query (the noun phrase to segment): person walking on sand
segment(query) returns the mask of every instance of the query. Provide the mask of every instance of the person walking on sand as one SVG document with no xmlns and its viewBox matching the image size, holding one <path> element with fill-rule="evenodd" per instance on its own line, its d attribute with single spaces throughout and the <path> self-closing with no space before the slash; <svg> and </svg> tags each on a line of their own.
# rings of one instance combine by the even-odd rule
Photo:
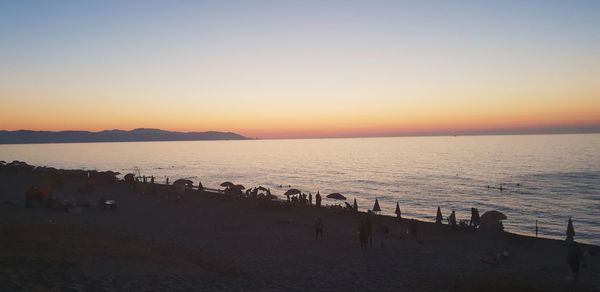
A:
<svg viewBox="0 0 600 292">
<path fill-rule="evenodd" d="M 315 232 L 315 239 L 318 240 L 318 239 L 322 240 L 323 238 L 323 225 L 322 221 L 320 217 L 318 217 L 315 222 L 314 224 Z"/>
</svg>

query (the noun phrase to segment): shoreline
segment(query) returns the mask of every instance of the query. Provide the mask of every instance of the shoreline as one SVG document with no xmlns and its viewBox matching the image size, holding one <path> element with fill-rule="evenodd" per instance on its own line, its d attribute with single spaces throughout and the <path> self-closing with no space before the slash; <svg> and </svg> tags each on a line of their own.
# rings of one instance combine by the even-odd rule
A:
<svg viewBox="0 0 600 292">
<path fill-rule="evenodd" d="M 1 290 L 25 290 L 47 287 L 63 290 L 73 287 L 86 290 L 99 286 L 107 289 L 152 290 L 289 290 L 293 291 L 318 290 L 351 291 L 360 290 L 451 291 L 504 290 L 597 290 L 600 286 L 600 247 L 581 243 L 582 249 L 591 253 L 586 258 L 588 269 L 581 269 L 580 282 L 574 282 L 568 267 L 564 242 L 559 240 L 533 237 L 504 232 L 492 235 L 455 230 L 447 226 L 417 220 L 418 235 L 406 234 L 410 220 L 401 220 L 385 215 L 374 215 L 373 247 L 361 248 L 358 239 L 358 227 L 365 218 L 365 213 L 310 206 L 270 206 L 254 200 L 205 191 L 171 192 L 171 186 L 155 183 L 156 193 L 142 191 L 150 183 L 142 184 L 134 191 L 124 181 L 111 181 L 102 176 L 90 176 L 95 190 L 88 192 L 78 192 L 88 182 L 86 170 L 65 170 L 60 175 L 63 184 L 57 192 L 62 198 L 85 203 L 64 211 L 48 208 L 36 202 L 32 208 L 25 208 L 24 192 L 26 187 L 47 182 L 44 168 L 10 174 L 0 171 L 0 232 L 5 238 L 0 255 L 0 271 L 10 275 L 7 281 L 0 280 Z M 117 210 L 105 210 L 91 203 L 100 199 L 115 200 L 118 206 Z M 315 240 L 313 226 L 316 218 L 322 218 L 325 233 L 323 240 Z M 389 227 L 389 238 L 380 231 L 381 225 Z"/>
<path fill-rule="evenodd" d="M 539 221 L 547 225 L 554 225 L 554 227 L 558 226 L 558 228 L 547 228 L 540 224 L 540 230 L 544 230 L 546 234 L 540 234 L 540 236 L 535 237 L 535 231 L 534 227 L 535 221 L 531 221 L 531 229 L 524 229 L 520 230 L 517 228 L 510 228 L 510 225 L 506 232 L 529 237 L 549 239 L 561 241 L 565 237 L 564 232 L 566 229 L 566 220 L 563 227 L 561 224 L 564 223 L 559 221 L 559 225 L 556 220 L 554 221 Z M 111 170 L 100 170 L 93 168 L 88 169 L 86 168 L 79 169 L 75 168 L 71 169 L 62 169 L 46 166 L 39 166 L 29 165 L 34 169 L 59 170 L 59 171 L 76 173 L 81 174 L 86 172 L 101 173 L 118 173 Z M 434 213 L 436 205 L 432 205 L 432 211 L 431 216 L 421 213 L 417 214 L 413 219 L 424 222 L 433 222 Z M 158 185 L 164 185 L 164 181 L 167 176 L 157 176 L 155 184 Z M 587 241 L 583 242 L 590 245 L 600 246 L 600 242 L 594 242 L 593 238 L 587 238 Z M 285 186 L 278 188 L 272 185 L 272 189 L 278 191 L 285 191 L 289 186 Z M 450 211 L 444 205 L 440 205 L 445 216 L 450 215 L 446 212 Z M 184 176 L 180 179 L 197 179 L 199 176 Z M 381 214 L 393 217 L 388 207 L 388 211 Z M 462 212 L 462 216 L 466 212 L 467 208 L 460 210 L 456 208 L 457 212 Z M 124 173 L 121 173 L 115 177 L 118 179 L 123 179 Z M 500 188 L 488 185 L 488 189 L 495 189 L 500 190 Z M 213 188 L 208 188 L 208 190 L 212 190 L 218 192 L 221 190 Z M 148 185 L 151 176 L 146 176 L 148 179 Z M 507 213 L 510 221 L 511 214 Z M 171 182 L 177 178 L 171 178 Z M 485 186 L 481 184 L 481 188 L 485 188 Z M 278 199 L 283 199 L 279 195 Z M 139 176 L 140 180 L 143 176 Z M 197 185 L 192 186 L 197 188 Z M 460 218 L 465 220 L 465 217 Z M 577 230 L 577 225 L 574 226 Z M 444 220 L 446 223 L 446 216 Z M 343 203 L 339 202 L 342 206 Z M 21 163 L 27 163 L 19 161 Z M 547 230 L 553 230 L 550 232 Z M 594 232 L 589 234 L 595 234 Z M 359 196 L 355 198 L 361 197 Z"/>
</svg>

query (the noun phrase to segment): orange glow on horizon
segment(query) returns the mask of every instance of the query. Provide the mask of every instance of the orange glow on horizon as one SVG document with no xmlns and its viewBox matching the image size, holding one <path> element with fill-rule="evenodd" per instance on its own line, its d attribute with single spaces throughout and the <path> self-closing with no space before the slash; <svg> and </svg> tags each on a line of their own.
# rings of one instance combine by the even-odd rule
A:
<svg viewBox="0 0 600 292">
<path fill-rule="evenodd" d="M 360 114 L 347 113 L 336 115 L 290 115 L 284 114 L 272 115 L 252 114 L 241 115 L 235 119 L 208 115 L 200 116 L 183 112 L 176 118 L 170 119 L 169 114 L 158 116 L 152 119 L 147 119 L 144 114 L 114 115 L 109 119 L 97 119 L 84 113 L 73 113 L 61 111 L 48 113 L 41 119 L 25 119 L 10 113 L 4 117 L 3 128 L 7 130 L 17 130 L 21 129 L 58 131 L 67 130 L 81 130 L 98 131 L 110 129 L 156 128 L 177 131 L 214 131 L 235 132 L 250 138 L 304 138 L 414 135 L 423 135 L 444 133 L 451 134 L 459 132 L 487 131 L 532 128 L 577 127 L 600 125 L 599 108 L 579 108 L 524 114 L 508 114 L 500 110 L 494 113 L 480 112 L 476 111 L 470 114 L 459 112 L 440 114 L 428 112 L 410 114 L 406 113 L 395 115 L 383 112 L 367 112 Z M 32 116 L 41 115 L 32 112 Z"/>
</svg>

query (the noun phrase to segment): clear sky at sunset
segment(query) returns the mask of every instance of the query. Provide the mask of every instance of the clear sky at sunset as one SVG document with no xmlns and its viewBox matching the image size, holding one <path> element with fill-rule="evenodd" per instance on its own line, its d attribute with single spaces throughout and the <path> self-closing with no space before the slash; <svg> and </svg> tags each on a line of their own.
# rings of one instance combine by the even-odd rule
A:
<svg viewBox="0 0 600 292">
<path fill-rule="evenodd" d="M 146 127 L 183 131 L 233 131 L 252 138 L 370 136 L 511 131 L 518 132 L 524 129 L 600 131 L 600 1 L 324 1 L 0 1 L 0 129 L 79 130 L 128 129 Z"/>
</svg>

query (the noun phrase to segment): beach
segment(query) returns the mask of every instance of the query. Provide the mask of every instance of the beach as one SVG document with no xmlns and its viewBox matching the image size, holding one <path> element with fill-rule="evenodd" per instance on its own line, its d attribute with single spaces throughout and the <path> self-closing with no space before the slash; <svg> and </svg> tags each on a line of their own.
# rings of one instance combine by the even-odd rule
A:
<svg viewBox="0 0 600 292">
<path fill-rule="evenodd" d="M 0 275 L 0 291 L 317 291 L 598 291 L 600 287 L 600 259 L 598 246 L 582 244 L 587 268 L 581 269 L 578 281 L 574 281 L 567 260 L 567 249 L 564 241 L 523 236 L 505 232 L 491 235 L 452 229 L 447 225 L 436 225 L 431 222 L 417 222 L 418 235 L 407 234 L 408 220 L 378 215 L 371 216 L 375 226 L 387 226 L 390 232 L 387 239 L 375 232 L 372 247 L 360 248 L 358 228 L 365 217 L 364 208 L 357 212 L 311 206 L 266 205 L 259 201 L 215 192 L 192 190 L 174 194 L 171 186 L 156 184 L 154 193 L 150 183 L 137 183 L 134 191 L 126 182 L 99 178 L 88 178 L 85 171 L 56 171 L 62 184 L 56 193 L 76 203 L 64 213 L 35 201 L 33 208 L 26 208 L 25 192 L 28 187 L 43 184 L 48 178 L 46 169 L 32 168 L 10 173 L 0 172 Z M 315 240 L 314 225 L 316 218 L 322 218 L 324 235 L 322 240 Z M 101 199 L 116 201 L 117 210 L 105 210 L 95 203 Z M 94 190 L 83 193 L 77 191 L 90 180 Z M 492 264 L 481 260 L 490 258 L 498 259 Z"/>
</svg>

